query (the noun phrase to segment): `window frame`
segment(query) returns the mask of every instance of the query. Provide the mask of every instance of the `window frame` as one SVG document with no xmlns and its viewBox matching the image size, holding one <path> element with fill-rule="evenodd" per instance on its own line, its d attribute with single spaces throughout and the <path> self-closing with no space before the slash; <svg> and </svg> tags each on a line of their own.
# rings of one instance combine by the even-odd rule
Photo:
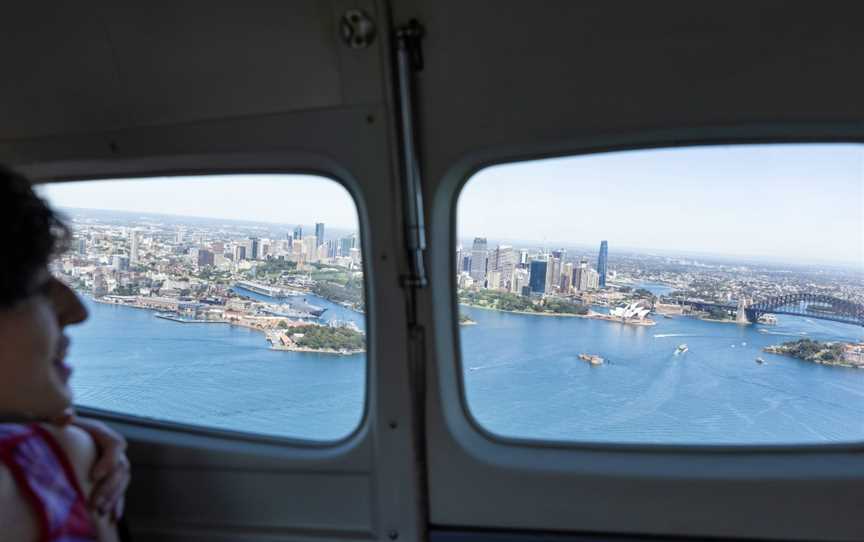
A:
<svg viewBox="0 0 864 542">
<path fill-rule="evenodd" d="M 370 259 L 366 257 L 369 231 L 368 213 L 361 197 L 361 190 L 356 180 L 344 168 L 325 169 L 320 167 L 279 167 L 271 168 L 231 166 L 225 168 L 214 169 L 170 170 L 150 173 L 136 169 L 127 173 L 77 176 L 73 174 L 49 175 L 45 177 L 36 177 L 33 182 L 35 186 L 59 183 L 75 183 L 140 180 L 156 183 L 191 177 L 200 177 L 274 175 L 298 175 L 315 176 L 334 183 L 343 188 L 351 200 L 357 213 L 357 232 L 360 239 L 364 292 L 366 349 L 364 363 L 364 379 L 362 408 L 356 426 L 345 435 L 337 439 L 319 440 L 298 437 L 249 432 L 146 417 L 128 413 L 72 403 L 76 412 L 99 419 L 148 428 L 169 430 L 173 432 L 219 438 L 234 441 L 312 449 L 339 449 L 362 440 L 365 433 L 370 432 L 370 397 L 373 389 L 371 385 L 372 373 L 371 360 L 375 354 L 375 340 L 371 315 L 373 302 L 370 295 Z"/>
<path fill-rule="evenodd" d="M 691 129 L 631 132 L 587 139 L 489 147 L 464 154 L 441 170 L 442 174 L 430 189 L 430 290 L 449 289 L 434 300 L 426 298 L 424 308 L 430 329 L 428 347 L 435 352 L 427 367 L 427 453 L 431 524 L 447 527 L 620 534 L 803 539 L 857 539 L 864 532 L 855 520 L 858 511 L 846 501 L 864 495 L 864 443 L 786 444 L 749 446 L 578 442 L 512 438 L 496 435 L 483 428 L 469 411 L 464 388 L 455 268 L 458 203 L 462 188 L 475 173 L 489 166 L 547 158 L 580 156 L 598 153 L 688 146 L 775 143 L 864 143 L 864 132 L 859 125 L 774 125 L 707 126 Z M 844 499 L 828 503 L 824 498 L 825 483 Z M 789 521 L 772 521 L 781 514 Z"/>
<path fill-rule="evenodd" d="M 644 443 L 569 440 L 517 437 L 498 434 L 486 428 L 473 414 L 468 404 L 459 322 L 458 287 L 451 276 L 450 298 L 453 304 L 452 321 L 454 328 L 455 355 L 453 359 L 456 365 L 460 403 L 464 415 L 474 429 L 489 440 L 518 445 L 540 445 L 544 447 L 626 451 L 631 450 L 643 450 L 676 452 L 687 451 L 730 452 L 819 450 L 864 451 L 864 437 L 859 441 L 848 442 L 806 443 L 709 444 L 671 443 L 648 444 Z M 457 184 L 451 205 L 451 247 L 458 247 L 458 233 L 457 228 L 459 199 L 466 186 L 475 175 L 491 167 L 525 163 L 547 159 L 585 157 L 624 152 L 732 146 L 831 144 L 859 144 L 864 155 L 864 140 L 813 140 L 793 139 L 789 140 L 724 141 L 675 141 L 669 144 L 658 143 L 649 145 L 625 145 L 582 149 L 573 153 L 562 152 L 540 155 L 530 155 L 476 163 L 460 174 L 462 178 Z M 449 250 L 450 269 L 455 269 L 454 250 Z"/>
</svg>

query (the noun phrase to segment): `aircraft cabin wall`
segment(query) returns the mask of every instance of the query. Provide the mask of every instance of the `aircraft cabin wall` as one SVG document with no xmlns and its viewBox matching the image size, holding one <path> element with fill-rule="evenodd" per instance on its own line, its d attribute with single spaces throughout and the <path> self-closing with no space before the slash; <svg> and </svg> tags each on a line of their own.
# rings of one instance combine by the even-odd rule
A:
<svg viewBox="0 0 864 542">
<path fill-rule="evenodd" d="M 460 229 L 461 206 L 490 166 L 557 157 L 616 158 L 618 150 L 763 143 L 859 143 L 864 133 L 861 15 L 857 2 L 804 6 L 778 0 L 753 3 L 496 1 L 348 0 L 237 3 L 196 1 L 120 4 L 99 0 L 81 5 L 40 0 L 11 7 L 0 21 L 0 55 L 5 72 L 0 88 L 0 160 L 42 182 L 142 178 L 156 192 L 169 181 L 217 175 L 318 175 L 343 186 L 357 216 L 357 235 L 367 341 L 358 427 L 334 442 L 256 435 L 90 409 L 128 437 L 134 476 L 127 516 L 135 540 L 538 540 L 555 536 L 599 541 L 610 536 L 788 540 L 861 540 L 864 536 L 858 505 L 864 497 L 864 458 L 859 440 L 793 443 L 617 442 L 611 432 L 594 441 L 497 434 L 478 420 L 467 356 L 468 334 L 484 328 L 460 326 L 466 270 L 453 247 L 472 242 Z M 413 290 L 404 286 L 413 269 L 404 229 L 405 163 L 395 30 L 414 18 L 423 25 L 422 68 L 410 74 L 423 214 L 426 219 L 428 287 Z M 351 9 L 370 17 L 376 33 L 366 48 L 347 45 L 342 35 Z M 481 212 L 512 204 L 503 181 Z M 508 381 L 486 381 L 487 389 L 503 390 L 531 380 L 528 373 Z M 573 223 L 585 209 L 574 191 L 567 194 Z M 499 409 L 514 419 L 526 412 L 513 397 Z M 525 198 L 523 206 L 541 208 L 549 202 Z M 713 186 L 718 201 L 729 186 Z M 502 343 L 520 335 L 510 327 Z"/>
</svg>

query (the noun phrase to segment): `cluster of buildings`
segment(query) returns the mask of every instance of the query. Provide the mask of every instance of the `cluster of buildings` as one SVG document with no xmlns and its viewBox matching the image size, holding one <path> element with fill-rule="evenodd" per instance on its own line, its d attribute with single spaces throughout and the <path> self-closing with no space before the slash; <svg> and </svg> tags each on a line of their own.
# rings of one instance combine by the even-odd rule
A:
<svg viewBox="0 0 864 542">
<path fill-rule="evenodd" d="M 307 263 L 321 263 L 339 265 L 343 267 L 355 268 L 361 265 L 361 255 L 359 245 L 356 235 L 335 239 L 326 240 L 324 236 L 325 223 L 316 223 L 314 233 L 304 236 L 302 226 L 297 226 L 282 239 L 275 239 L 252 237 L 244 239 L 220 240 L 202 245 L 190 247 L 188 253 L 190 262 L 200 268 L 209 266 L 225 270 L 235 270 L 246 262 L 264 261 L 275 259 L 290 261 L 301 265 Z M 183 242 L 184 230 L 178 230 L 178 244 Z"/>
<path fill-rule="evenodd" d="M 605 240 L 601 242 L 596 268 L 590 267 L 587 257 L 569 258 L 566 249 L 530 251 L 526 249 L 517 249 L 508 245 L 499 245 L 490 250 L 486 238 L 478 237 L 473 240 L 472 248 L 467 251 L 460 246 L 456 252 L 458 286 L 462 289 L 476 288 L 503 291 L 525 296 L 566 295 L 606 288 L 608 269 L 608 244 Z"/>
<path fill-rule="evenodd" d="M 214 292 L 218 287 L 205 279 L 208 272 L 218 273 L 227 282 L 255 275 L 256 268 L 267 262 L 292 262 L 301 270 L 308 264 L 338 267 L 354 273 L 362 273 L 362 258 L 356 233 L 341 237 L 325 238 L 325 223 L 316 223 L 314 229 L 304 234 L 302 225 L 295 227 L 278 238 L 268 231 L 256 236 L 249 228 L 220 225 L 195 226 L 142 221 L 132 225 L 77 218 L 74 224 L 75 235 L 71 249 L 56 264 L 59 270 L 74 287 L 92 292 L 94 296 L 114 295 L 172 296 L 189 295 L 190 290 L 198 296 Z"/>
</svg>

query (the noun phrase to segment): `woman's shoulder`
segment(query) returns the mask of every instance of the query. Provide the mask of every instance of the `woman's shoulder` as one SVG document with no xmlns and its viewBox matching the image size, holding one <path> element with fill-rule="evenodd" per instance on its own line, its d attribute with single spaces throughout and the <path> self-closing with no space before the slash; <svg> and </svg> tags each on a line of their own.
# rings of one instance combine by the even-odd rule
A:
<svg viewBox="0 0 864 542">
<path fill-rule="evenodd" d="M 4 462 L 0 460 L 0 526 L 3 526 L 3 536 L 11 540 L 37 540 L 39 534 L 37 518 L 30 504 L 22 491 L 9 467 Z M 28 433 L 27 427 L 22 425 L 18 426 L 11 424 L 0 424 L 0 440 L 4 437 L 9 438 Z"/>
<path fill-rule="evenodd" d="M 80 428 L 70 424 L 59 426 L 51 424 L 40 424 L 41 428 L 50 434 L 57 442 L 65 453 L 85 494 L 89 494 L 89 471 L 96 458 L 97 452 L 95 444 L 90 435 Z"/>
</svg>

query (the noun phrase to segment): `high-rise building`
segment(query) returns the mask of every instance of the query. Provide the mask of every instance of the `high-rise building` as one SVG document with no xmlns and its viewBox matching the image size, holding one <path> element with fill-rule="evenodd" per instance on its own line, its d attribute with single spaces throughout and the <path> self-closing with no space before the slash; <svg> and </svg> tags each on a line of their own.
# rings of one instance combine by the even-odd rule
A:
<svg viewBox="0 0 864 542">
<path fill-rule="evenodd" d="M 198 267 L 213 266 L 214 264 L 214 254 L 211 250 L 202 249 L 198 251 L 197 258 L 197 263 Z"/>
<path fill-rule="evenodd" d="M 119 272 L 128 271 L 129 267 L 129 258 L 123 255 L 114 255 L 112 261 L 112 266 L 115 271 Z"/>
<path fill-rule="evenodd" d="M 573 269 L 572 283 L 573 289 L 579 291 L 587 290 L 587 258 L 582 257 L 578 266 Z"/>
<path fill-rule="evenodd" d="M 534 260 L 530 262 L 529 273 L 529 289 L 532 294 L 541 294 L 545 293 L 547 272 L 547 262 L 542 260 Z"/>
<path fill-rule="evenodd" d="M 462 271 L 463 259 L 463 252 L 462 247 L 463 246 L 459 245 L 456 250 L 456 255 L 455 259 L 456 265 L 456 273 L 457 275 Z"/>
<path fill-rule="evenodd" d="M 318 248 L 317 238 L 314 236 L 305 236 L 303 240 L 305 259 L 306 262 L 318 262 L 317 253 L 317 246 Z"/>
<path fill-rule="evenodd" d="M 355 248 L 356 242 L 356 236 L 349 236 L 339 240 L 339 256 L 344 257 L 350 257 L 350 252 L 352 248 Z"/>
<path fill-rule="evenodd" d="M 513 273 L 516 264 L 515 259 L 516 256 L 512 246 L 504 245 L 497 248 L 497 257 L 496 268 L 501 274 L 501 288 L 509 288 Z"/>
<path fill-rule="evenodd" d="M 552 292 L 553 288 L 557 287 L 560 282 L 561 270 L 561 259 L 557 257 L 553 256 L 548 259 L 547 277 L 546 292 Z"/>
<path fill-rule="evenodd" d="M 601 241 L 598 259 L 597 271 L 599 275 L 599 288 L 605 288 L 606 284 L 608 251 L 608 244 L 606 240 Z"/>
<path fill-rule="evenodd" d="M 139 237 L 137 231 L 133 230 L 131 233 L 131 240 L 130 255 L 129 260 L 132 265 L 138 264 L 139 258 Z"/>
<path fill-rule="evenodd" d="M 77 250 L 78 254 L 82 256 L 86 255 L 86 241 L 84 238 L 81 238 L 77 239 Z"/>
<path fill-rule="evenodd" d="M 596 290 L 599 286 L 599 276 L 598 272 L 593 269 L 588 268 L 584 274 L 585 276 L 585 290 Z"/>
<path fill-rule="evenodd" d="M 562 267 L 562 269 L 559 283 L 559 287 L 562 293 L 566 294 L 569 293 L 571 287 L 574 268 L 573 262 L 566 262 Z"/>
<path fill-rule="evenodd" d="M 521 295 L 523 293 L 523 289 L 528 286 L 528 282 L 529 274 L 527 270 L 523 269 L 515 269 L 512 276 L 510 290 L 513 293 Z"/>
<path fill-rule="evenodd" d="M 242 245 L 235 245 L 233 252 L 233 261 L 236 263 L 246 259 L 246 246 Z"/>
<path fill-rule="evenodd" d="M 470 274 L 471 278 L 482 286 L 485 282 L 487 267 L 487 242 L 486 238 L 476 237 L 473 242 L 471 254 L 471 259 Z"/>
<path fill-rule="evenodd" d="M 293 260 L 298 262 L 302 261 L 303 253 L 303 241 L 300 239 L 293 239 L 291 251 L 292 256 L 291 256 Z"/>
<path fill-rule="evenodd" d="M 493 290 L 498 290 L 502 285 L 502 279 L 501 272 L 496 270 L 497 271 L 489 271 L 487 274 L 487 288 Z"/>
<path fill-rule="evenodd" d="M 317 240 L 317 243 L 320 247 L 324 242 L 324 235 L 325 223 L 315 223 L 315 236 Z"/>
<path fill-rule="evenodd" d="M 258 238 L 249 238 L 248 245 L 249 249 L 247 252 L 249 259 L 254 260 L 259 259 L 260 243 Z"/>
<path fill-rule="evenodd" d="M 301 240 L 302 238 L 302 225 L 297 225 L 293 230 L 293 239 L 296 240 Z"/>
</svg>

